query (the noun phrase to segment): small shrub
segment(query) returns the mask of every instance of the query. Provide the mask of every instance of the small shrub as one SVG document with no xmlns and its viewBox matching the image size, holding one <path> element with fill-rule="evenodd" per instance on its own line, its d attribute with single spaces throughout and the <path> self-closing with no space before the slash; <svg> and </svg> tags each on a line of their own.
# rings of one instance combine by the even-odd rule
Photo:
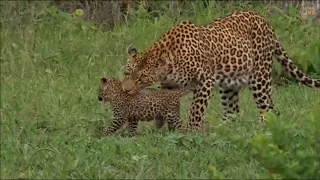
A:
<svg viewBox="0 0 320 180">
<path fill-rule="evenodd" d="M 320 112 L 316 110 L 312 112 L 310 112 L 309 117 L 302 121 L 300 126 L 296 123 L 289 125 L 285 122 L 282 121 L 273 114 L 267 114 L 267 130 L 263 133 L 257 134 L 247 140 L 242 137 L 234 135 L 230 135 L 224 130 L 220 128 L 219 131 L 226 136 L 241 149 L 248 158 L 252 158 L 259 162 L 265 170 L 265 178 L 272 179 L 276 178 L 287 179 L 320 179 Z M 303 125 L 303 128 L 299 127 Z"/>
</svg>

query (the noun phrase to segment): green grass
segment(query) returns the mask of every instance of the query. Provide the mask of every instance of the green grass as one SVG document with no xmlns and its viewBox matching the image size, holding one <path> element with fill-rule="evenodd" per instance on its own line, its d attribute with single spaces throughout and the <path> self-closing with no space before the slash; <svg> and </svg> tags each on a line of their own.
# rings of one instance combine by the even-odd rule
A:
<svg viewBox="0 0 320 180">
<path fill-rule="evenodd" d="M 97 100 L 97 90 L 100 76 L 122 78 L 120 69 L 126 62 L 126 47 L 132 43 L 142 50 L 149 46 L 176 22 L 165 15 L 157 19 L 138 18 L 112 30 L 95 29 L 90 25 L 63 17 L 40 16 L 38 23 L 29 23 L 22 26 L 1 26 L 1 178 L 141 178 L 210 178 L 210 167 L 214 166 L 227 178 L 261 178 L 265 170 L 256 160 L 246 157 L 244 152 L 219 133 L 210 125 L 210 132 L 199 134 L 188 134 L 170 133 L 165 129 L 155 130 L 152 123 L 143 123 L 140 127 L 141 135 L 134 138 L 124 138 L 117 136 L 100 139 L 96 136 L 99 128 L 106 125 L 111 121 L 112 113 Z M 274 88 L 274 104 L 281 113 L 279 119 L 289 124 L 296 123 L 303 128 L 303 124 L 314 104 L 320 104 L 320 92 L 303 86 L 291 85 Z M 247 89 L 241 95 L 241 116 L 237 122 L 223 127 L 244 138 L 252 136 L 263 131 L 264 126 L 254 124 L 259 114 L 250 93 Z M 308 24 L 308 30 L 297 25 L 293 31 L 300 32 L 299 37 L 295 36 L 297 43 L 293 43 L 284 32 L 276 31 L 287 48 L 298 49 L 304 44 L 315 40 L 317 26 Z M 226 14 L 225 10 L 209 9 L 198 12 L 199 16 L 192 17 L 196 24 L 208 23 L 215 18 Z M 222 115 L 219 95 L 215 93 L 207 112 L 206 120 L 211 122 Z M 290 24 L 285 17 L 273 15 L 270 19 L 278 29 L 283 29 Z M 186 123 L 190 101 L 183 98 L 182 117 Z M 309 35 L 300 33 L 307 30 L 314 35 L 312 39 Z M 177 18 L 177 20 L 183 19 L 185 15 Z"/>
</svg>

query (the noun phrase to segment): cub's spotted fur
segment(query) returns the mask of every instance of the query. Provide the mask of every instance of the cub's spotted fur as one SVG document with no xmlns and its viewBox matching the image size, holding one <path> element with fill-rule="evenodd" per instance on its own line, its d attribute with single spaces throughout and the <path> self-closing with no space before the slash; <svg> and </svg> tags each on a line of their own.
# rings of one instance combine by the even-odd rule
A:
<svg viewBox="0 0 320 180">
<path fill-rule="evenodd" d="M 209 24 L 197 26 L 188 21 L 184 21 L 169 30 L 161 39 L 156 42 L 144 53 L 140 53 L 132 45 L 128 49 L 129 58 L 125 71 L 125 75 L 136 83 L 136 89 L 143 88 L 157 82 L 171 81 L 174 84 L 184 87 L 188 86 L 192 87 L 194 93 L 193 100 L 191 107 L 188 126 L 190 130 L 199 130 L 203 124 L 203 116 L 207 107 L 214 86 L 218 86 L 220 90 L 224 112 L 222 120 L 234 119 L 239 111 L 239 93 L 244 86 L 249 86 L 257 106 L 260 109 L 261 115 L 258 122 L 264 121 L 263 112 L 272 111 L 274 106 L 271 96 L 272 92 L 272 84 L 271 73 L 273 61 L 273 56 L 277 59 L 285 70 L 293 77 L 302 83 L 313 88 L 320 88 L 320 79 L 314 79 L 298 69 L 298 68 L 289 57 L 281 44 L 276 37 L 273 29 L 264 17 L 257 13 L 249 11 L 238 11 L 216 20 Z"/>
<path fill-rule="evenodd" d="M 158 90 L 140 91 L 133 95 L 129 95 L 122 90 L 122 83 L 120 80 L 113 78 L 106 78 L 102 77 L 100 81 L 98 100 L 108 103 L 112 106 L 114 116 L 114 120 L 109 127 L 105 128 L 105 135 L 110 135 L 115 132 L 120 128 L 128 121 L 128 131 L 130 136 L 135 136 L 137 127 L 139 121 L 145 121 L 156 120 L 156 124 L 157 128 L 161 128 L 167 121 L 169 130 L 180 129 L 182 125 L 180 118 L 180 98 L 188 92 L 188 90 L 181 89 L 169 90 L 164 89 L 162 90 Z"/>
</svg>

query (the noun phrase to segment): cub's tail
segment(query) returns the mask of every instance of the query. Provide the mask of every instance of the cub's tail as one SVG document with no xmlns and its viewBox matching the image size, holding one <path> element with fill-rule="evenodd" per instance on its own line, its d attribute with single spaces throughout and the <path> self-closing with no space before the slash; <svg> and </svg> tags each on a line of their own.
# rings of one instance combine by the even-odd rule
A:
<svg viewBox="0 0 320 180">
<path fill-rule="evenodd" d="M 306 74 L 298 68 L 288 56 L 282 45 L 281 45 L 279 41 L 276 41 L 276 47 L 275 54 L 277 59 L 282 66 L 290 76 L 294 78 L 305 85 L 314 88 L 320 88 L 320 79 L 315 79 Z"/>
<path fill-rule="evenodd" d="M 156 119 L 155 121 L 155 125 L 157 129 L 159 129 L 163 127 L 165 123 L 165 120 L 161 119 Z"/>
<path fill-rule="evenodd" d="M 160 89 L 168 90 L 175 93 L 179 97 L 181 97 L 193 91 L 192 86 L 190 86 L 182 87 L 171 81 L 162 81 L 158 87 Z"/>
<path fill-rule="evenodd" d="M 173 89 L 167 91 L 170 91 L 174 93 L 175 95 L 176 96 L 180 98 L 188 94 L 189 93 L 193 92 L 192 91 L 190 88 L 186 87 L 180 87 Z"/>
</svg>

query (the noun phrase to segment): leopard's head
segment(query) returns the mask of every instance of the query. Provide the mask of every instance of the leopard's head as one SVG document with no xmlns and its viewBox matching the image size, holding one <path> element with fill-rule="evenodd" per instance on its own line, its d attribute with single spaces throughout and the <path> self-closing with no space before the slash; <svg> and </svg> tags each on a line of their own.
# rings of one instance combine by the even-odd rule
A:
<svg viewBox="0 0 320 180">
<path fill-rule="evenodd" d="M 127 77 L 125 78 L 133 81 L 135 85 L 132 89 L 123 89 L 127 92 L 132 91 L 133 88 L 137 89 L 141 89 L 145 87 L 149 86 L 157 82 L 164 80 L 167 75 L 169 74 L 171 66 L 169 56 L 158 48 L 152 48 L 145 53 L 139 53 L 136 48 L 131 44 L 128 48 L 128 52 L 129 58 L 127 64 L 125 68 L 124 75 Z"/>
</svg>

